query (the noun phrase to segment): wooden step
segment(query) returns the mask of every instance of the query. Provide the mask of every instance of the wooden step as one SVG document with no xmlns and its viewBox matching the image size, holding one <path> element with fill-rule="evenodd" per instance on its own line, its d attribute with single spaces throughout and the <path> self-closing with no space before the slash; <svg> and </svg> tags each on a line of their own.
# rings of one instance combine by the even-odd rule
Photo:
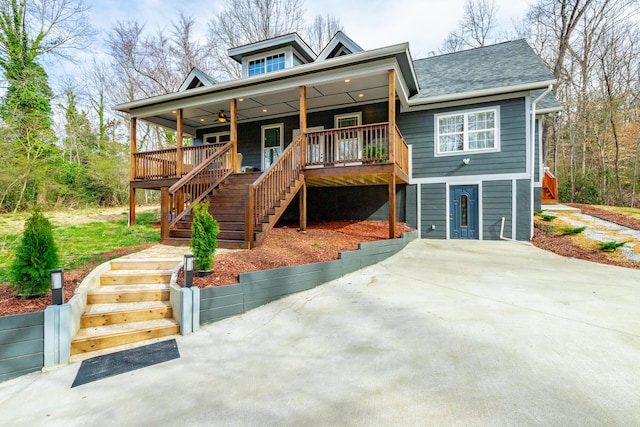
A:
<svg viewBox="0 0 640 427">
<path fill-rule="evenodd" d="M 231 249 L 248 249 L 248 242 L 244 240 L 234 240 L 218 239 L 218 248 Z"/>
<path fill-rule="evenodd" d="M 87 296 L 87 304 L 96 304 L 117 303 L 132 302 L 155 301 L 169 301 L 169 284 L 143 284 L 141 285 L 120 285 L 102 286 L 91 291 Z"/>
<path fill-rule="evenodd" d="M 239 231 L 229 230 L 231 231 L 223 230 L 222 229 L 218 235 L 218 239 L 221 240 L 244 240 L 245 236 L 245 234 L 244 230 Z"/>
<path fill-rule="evenodd" d="M 219 226 L 220 230 L 235 231 L 245 230 L 245 223 L 243 222 L 224 222 L 218 221 Z"/>
<path fill-rule="evenodd" d="M 169 232 L 169 237 L 174 238 L 188 238 L 190 239 L 192 234 L 191 229 L 170 229 Z"/>
<path fill-rule="evenodd" d="M 81 328 L 110 325 L 114 324 L 129 323 L 166 318 L 172 317 L 173 313 L 171 305 L 168 301 L 150 302 L 123 303 L 109 304 L 91 304 L 86 307 L 80 323 Z"/>
<path fill-rule="evenodd" d="M 112 270 L 102 274 L 100 281 L 101 285 L 117 285 L 140 284 L 169 283 L 173 272 L 172 270 Z"/>
<path fill-rule="evenodd" d="M 81 329 L 71 342 L 71 354 L 75 355 L 136 342 L 172 335 L 178 334 L 180 330 L 179 324 L 174 319 L 160 319 L 147 321 L 95 327 Z"/>
<path fill-rule="evenodd" d="M 117 260 L 111 261 L 111 270 L 173 270 L 180 262 L 173 259 L 121 259 Z"/>
</svg>

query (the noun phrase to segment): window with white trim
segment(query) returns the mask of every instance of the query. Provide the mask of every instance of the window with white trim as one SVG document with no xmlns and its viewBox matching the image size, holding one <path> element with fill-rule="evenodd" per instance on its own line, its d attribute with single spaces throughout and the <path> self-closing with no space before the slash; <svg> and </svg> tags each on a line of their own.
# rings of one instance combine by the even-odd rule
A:
<svg viewBox="0 0 640 427">
<path fill-rule="evenodd" d="M 435 114 L 435 156 L 458 154 L 468 152 L 492 152 L 499 151 L 499 107 L 487 109 L 463 111 L 463 112 Z"/>
<path fill-rule="evenodd" d="M 285 53 L 279 53 L 281 54 L 272 55 L 256 59 L 248 62 L 248 75 L 251 76 L 267 73 L 274 71 L 280 70 L 285 68 Z"/>
</svg>

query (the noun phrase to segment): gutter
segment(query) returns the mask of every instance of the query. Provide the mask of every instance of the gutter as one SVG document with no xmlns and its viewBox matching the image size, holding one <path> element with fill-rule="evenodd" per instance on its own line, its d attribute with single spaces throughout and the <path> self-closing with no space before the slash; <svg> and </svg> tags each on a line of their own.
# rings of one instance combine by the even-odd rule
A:
<svg viewBox="0 0 640 427">
<path fill-rule="evenodd" d="M 391 46 L 331 59 L 302 65 L 278 71 L 221 83 L 213 86 L 192 89 L 188 91 L 171 93 L 120 104 L 116 105 L 113 110 L 129 113 L 134 109 L 191 97 L 203 94 L 213 93 L 281 80 L 294 76 L 329 70 L 351 65 L 358 62 L 377 60 L 392 56 L 399 55 L 403 53 L 407 54 L 409 59 L 408 63 L 411 69 L 415 85 L 418 87 L 417 80 L 410 57 L 408 42 Z"/>
<path fill-rule="evenodd" d="M 532 239 L 534 235 L 534 223 L 533 219 L 534 213 L 534 195 L 535 173 L 535 167 L 536 163 L 535 158 L 535 149 L 536 145 L 535 136 L 536 127 L 535 125 L 536 111 L 536 107 L 537 103 L 545 97 L 551 92 L 553 88 L 553 84 L 549 84 L 548 88 L 539 96 L 532 102 L 531 107 L 531 115 L 530 119 L 531 127 L 531 144 L 532 148 L 531 155 L 531 202 L 531 220 L 530 239 Z"/>
</svg>

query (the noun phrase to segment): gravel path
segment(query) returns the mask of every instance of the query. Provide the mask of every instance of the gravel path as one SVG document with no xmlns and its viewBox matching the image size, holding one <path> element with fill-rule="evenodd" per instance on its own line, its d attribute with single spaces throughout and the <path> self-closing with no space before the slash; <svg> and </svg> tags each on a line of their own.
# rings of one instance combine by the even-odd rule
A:
<svg viewBox="0 0 640 427">
<path fill-rule="evenodd" d="M 623 256 L 631 261 L 640 262 L 640 253 L 634 252 L 634 248 L 637 248 L 640 243 L 640 231 L 630 228 L 586 214 L 574 212 L 553 212 L 553 214 L 574 227 L 587 227 L 583 234 L 583 236 L 592 240 L 600 242 L 607 242 L 611 241 L 626 242 L 626 244 L 620 249 Z"/>
</svg>

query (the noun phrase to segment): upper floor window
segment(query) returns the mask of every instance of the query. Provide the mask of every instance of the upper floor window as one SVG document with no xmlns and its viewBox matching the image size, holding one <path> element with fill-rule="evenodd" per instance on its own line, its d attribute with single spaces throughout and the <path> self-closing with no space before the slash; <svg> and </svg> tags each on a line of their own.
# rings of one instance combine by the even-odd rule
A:
<svg viewBox="0 0 640 427">
<path fill-rule="evenodd" d="M 475 110 L 460 112 L 435 114 L 435 135 L 436 155 L 451 155 L 466 152 L 486 152 L 499 151 L 499 107 L 489 109 Z"/>
<path fill-rule="evenodd" d="M 250 76 L 262 74 L 283 69 L 285 68 L 285 53 L 280 53 L 280 54 L 268 56 L 261 58 L 249 61 L 248 66 L 248 75 Z"/>
</svg>

